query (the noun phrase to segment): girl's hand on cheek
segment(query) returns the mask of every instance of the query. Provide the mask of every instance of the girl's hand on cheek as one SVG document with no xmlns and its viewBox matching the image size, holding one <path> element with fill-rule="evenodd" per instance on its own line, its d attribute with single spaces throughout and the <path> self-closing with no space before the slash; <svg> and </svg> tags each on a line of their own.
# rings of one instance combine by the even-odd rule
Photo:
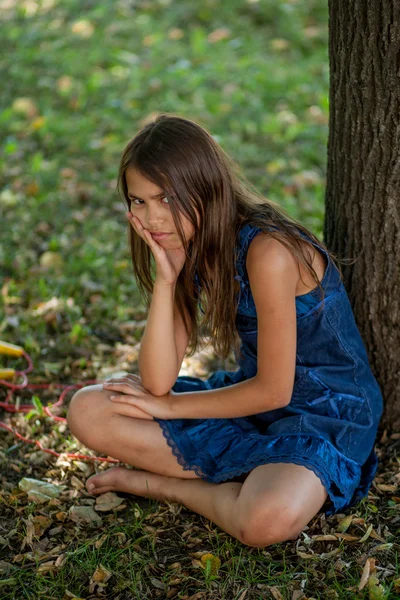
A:
<svg viewBox="0 0 400 600">
<path fill-rule="evenodd" d="M 145 241 L 152 251 L 156 265 L 156 282 L 169 287 L 175 284 L 185 262 L 186 258 L 183 248 L 177 248 L 165 250 L 162 246 L 155 241 L 149 231 L 145 229 L 139 219 L 128 211 L 127 217 L 136 233 Z"/>
</svg>

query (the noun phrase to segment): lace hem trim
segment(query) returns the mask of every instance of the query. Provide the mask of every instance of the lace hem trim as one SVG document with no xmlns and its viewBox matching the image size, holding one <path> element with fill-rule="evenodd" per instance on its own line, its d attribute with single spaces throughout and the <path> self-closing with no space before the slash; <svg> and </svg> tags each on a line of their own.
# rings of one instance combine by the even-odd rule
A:
<svg viewBox="0 0 400 600">
<path fill-rule="evenodd" d="M 221 471 L 213 476 L 208 475 L 199 464 L 195 464 L 192 460 L 187 460 L 177 444 L 168 426 L 169 420 L 156 420 L 161 428 L 162 432 L 178 463 L 186 471 L 191 470 L 199 477 L 211 483 L 218 483 L 229 480 L 249 472 L 262 464 L 285 462 L 296 464 L 310 469 L 318 476 L 324 486 L 333 505 L 333 508 L 328 506 L 325 511 L 327 516 L 340 512 L 360 501 L 367 494 L 377 467 L 377 460 L 371 450 L 370 464 L 365 465 L 368 472 L 362 477 L 360 465 L 348 460 L 334 449 L 325 439 L 314 436 L 299 436 L 306 437 L 309 443 L 309 447 L 304 446 L 302 450 L 303 456 L 297 456 L 293 453 L 286 454 L 270 447 L 266 453 L 254 455 L 242 465 L 233 467 L 228 461 L 218 460 Z M 317 446 L 331 468 L 331 472 L 327 471 L 320 462 L 318 463 L 313 459 L 317 454 L 316 450 Z M 279 442 L 285 446 L 288 436 L 281 435 Z"/>
</svg>

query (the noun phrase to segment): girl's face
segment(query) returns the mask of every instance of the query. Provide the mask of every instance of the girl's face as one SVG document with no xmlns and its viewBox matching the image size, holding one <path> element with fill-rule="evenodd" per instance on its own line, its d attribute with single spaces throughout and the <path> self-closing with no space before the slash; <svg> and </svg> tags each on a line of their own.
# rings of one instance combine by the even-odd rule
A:
<svg viewBox="0 0 400 600">
<path fill-rule="evenodd" d="M 138 217 L 143 227 L 148 230 L 159 244 L 166 249 L 174 249 L 182 247 L 182 243 L 177 232 L 168 201 L 168 197 L 164 194 L 163 190 L 132 168 L 128 168 L 125 173 L 128 197 L 130 201 L 130 210 L 134 216 Z M 194 228 L 190 221 L 181 213 L 180 218 L 186 240 L 191 240 L 194 234 Z"/>
</svg>

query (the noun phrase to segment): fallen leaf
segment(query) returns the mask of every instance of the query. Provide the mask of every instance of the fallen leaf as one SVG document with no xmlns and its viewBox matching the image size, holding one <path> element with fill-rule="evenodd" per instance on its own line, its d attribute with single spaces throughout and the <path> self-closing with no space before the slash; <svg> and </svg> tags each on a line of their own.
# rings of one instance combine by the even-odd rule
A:
<svg viewBox="0 0 400 600">
<path fill-rule="evenodd" d="M 341 533 L 342 533 L 346 532 L 350 525 L 353 519 L 353 515 L 349 515 L 344 518 L 345 519 L 340 520 L 337 527 L 337 531 Z"/>
<path fill-rule="evenodd" d="M 212 575 L 216 575 L 217 574 L 221 564 L 221 560 L 216 556 L 212 554 L 208 553 L 203 555 L 200 560 L 206 570 L 206 572 Z"/>
<path fill-rule="evenodd" d="M 50 518 L 43 516 L 39 515 L 33 517 L 32 521 L 34 525 L 35 532 L 35 536 L 40 537 L 41 537 L 46 529 L 52 524 L 52 520 Z"/>
<path fill-rule="evenodd" d="M 377 484 L 376 487 L 378 490 L 383 491 L 396 492 L 398 488 L 398 486 L 397 485 L 385 484 Z"/>
<path fill-rule="evenodd" d="M 359 539 L 359 543 L 362 543 L 367 540 L 371 533 L 373 526 L 371 523 L 368 528 L 363 537 Z"/>
<path fill-rule="evenodd" d="M 275 600 L 284 600 L 284 598 L 281 593 L 278 589 L 277 587 L 272 586 L 268 588 L 270 592 Z"/>
<path fill-rule="evenodd" d="M 384 600 L 386 596 L 385 588 L 380 584 L 379 580 L 376 575 L 372 575 L 369 579 L 368 582 L 369 600 Z"/>
<path fill-rule="evenodd" d="M 161 581 L 153 577 L 154 578 L 150 578 L 152 585 L 158 589 L 165 590 L 165 584 Z"/>
<path fill-rule="evenodd" d="M 381 551 L 385 550 L 389 550 L 392 548 L 393 544 L 394 543 L 384 543 L 379 545 L 378 545 L 373 548 L 372 551 L 373 552 Z"/>
<path fill-rule="evenodd" d="M 97 582 L 105 583 L 111 578 L 112 574 L 112 572 L 108 570 L 102 565 L 100 564 L 96 569 L 96 570 L 92 577 L 92 581 Z"/>
<path fill-rule="evenodd" d="M 338 533 L 336 534 L 339 539 L 342 539 L 346 541 L 357 541 L 360 539 L 359 536 L 356 536 L 344 533 Z"/>
<path fill-rule="evenodd" d="M 124 502 L 124 499 L 118 496 L 113 492 L 107 492 L 96 497 L 95 509 L 102 512 L 113 510 Z"/>
<path fill-rule="evenodd" d="M 18 485 L 20 489 L 28 494 L 28 498 L 39 503 L 42 503 L 46 502 L 52 498 L 58 497 L 61 493 L 67 486 L 63 485 L 57 486 L 53 484 L 30 478 L 24 478 L 19 481 Z"/>
<path fill-rule="evenodd" d="M 70 508 L 68 515 L 71 520 L 77 523 L 85 523 L 89 524 L 93 523 L 97 525 L 97 526 L 101 526 L 103 522 L 102 518 L 92 508 L 88 506 L 74 506 Z"/>
</svg>

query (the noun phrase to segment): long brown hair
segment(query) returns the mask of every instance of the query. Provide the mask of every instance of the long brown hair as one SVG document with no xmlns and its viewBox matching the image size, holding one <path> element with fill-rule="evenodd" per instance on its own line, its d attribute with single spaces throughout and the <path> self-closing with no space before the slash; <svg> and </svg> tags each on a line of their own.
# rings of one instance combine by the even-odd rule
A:
<svg viewBox="0 0 400 600">
<path fill-rule="evenodd" d="M 211 336 L 215 350 L 221 357 L 226 358 L 232 348 L 238 349 L 239 343 L 235 323 L 238 295 L 240 284 L 236 279 L 235 254 L 239 230 L 245 224 L 257 226 L 284 244 L 310 273 L 323 294 L 323 290 L 312 264 L 312 244 L 305 244 L 301 231 L 321 247 L 326 248 L 313 234 L 291 217 L 278 205 L 259 194 L 246 179 L 237 165 L 205 128 L 188 119 L 168 114 L 160 114 L 151 122 L 146 124 L 126 146 L 121 159 L 118 178 L 118 189 L 130 209 L 125 174 L 127 168 L 133 168 L 166 192 L 175 225 L 180 236 L 187 258 L 176 285 L 176 301 L 190 335 L 189 352 L 194 352 L 205 333 Z M 128 226 L 133 267 L 140 291 L 149 306 L 153 289 L 154 273 L 154 262 L 149 246 Z M 184 214 L 194 226 L 194 237 L 186 243 L 179 216 L 180 212 Z M 201 320 L 198 308 L 199 297 L 195 283 L 196 274 L 201 291 L 201 302 L 204 312 Z M 278 229 L 270 231 L 271 226 Z"/>
</svg>

